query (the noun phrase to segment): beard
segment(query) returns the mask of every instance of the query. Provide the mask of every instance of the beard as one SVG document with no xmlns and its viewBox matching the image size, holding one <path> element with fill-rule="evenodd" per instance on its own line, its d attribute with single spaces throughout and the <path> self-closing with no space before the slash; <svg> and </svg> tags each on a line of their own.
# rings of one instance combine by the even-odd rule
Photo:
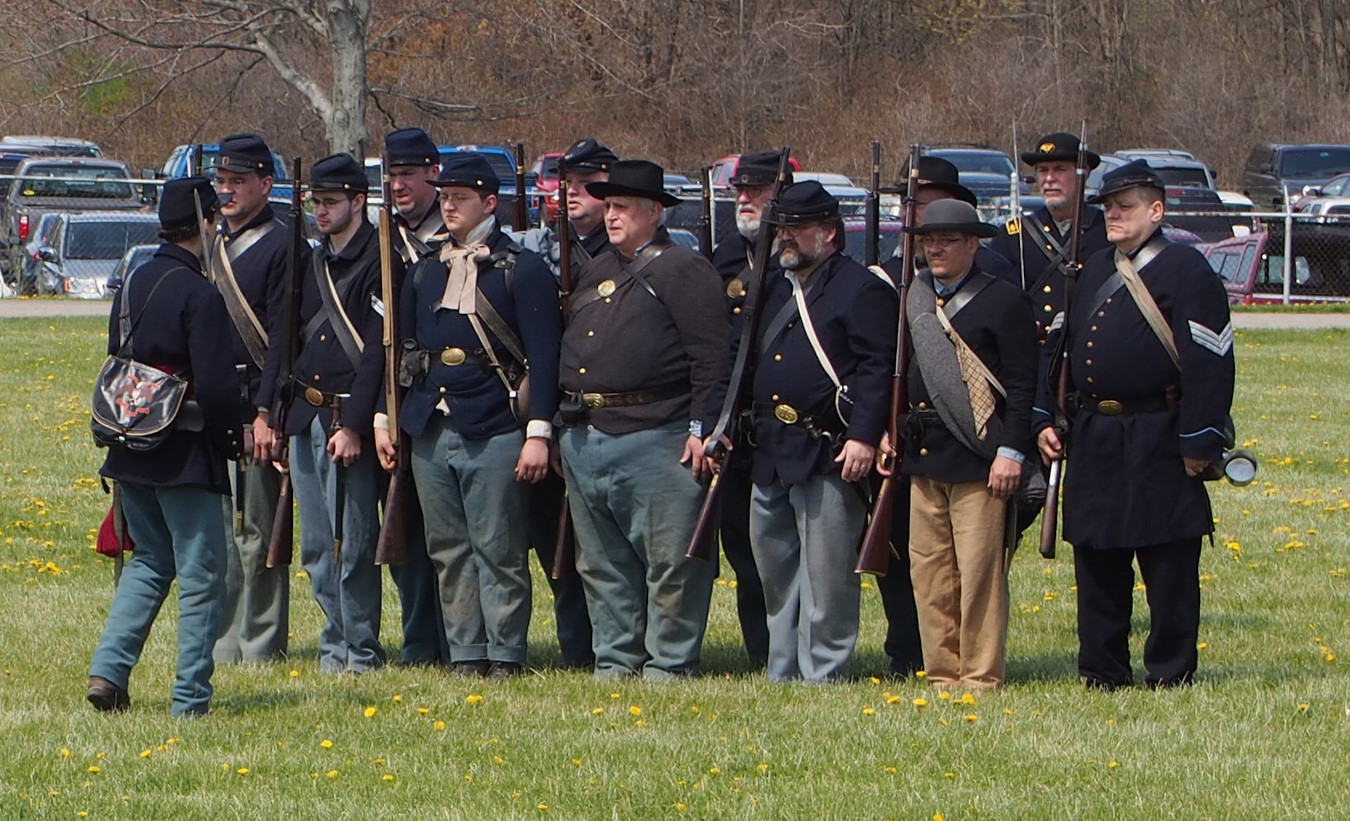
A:
<svg viewBox="0 0 1350 821">
<path fill-rule="evenodd" d="M 758 234 L 761 224 L 761 220 L 759 216 L 749 213 L 744 213 L 738 210 L 735 217 L 735 222 L 738 233 L 747 240 L 754 240 Z"/>
<path fill-rule="evenodd" d="M 794 271 L 808 269 L 816 264 L 818 257 L 805 252 L 800 246 L 793 244 L 779 249 L 779 261 L 785 270 Z"/>
</svg>

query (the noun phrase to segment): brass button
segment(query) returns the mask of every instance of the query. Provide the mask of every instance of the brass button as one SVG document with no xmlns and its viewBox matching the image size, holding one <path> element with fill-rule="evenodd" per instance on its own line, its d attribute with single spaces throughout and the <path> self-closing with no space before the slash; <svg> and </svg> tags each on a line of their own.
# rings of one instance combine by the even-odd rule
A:
<svg viewBox="0 0 1350 821">
<path fill-rule="evenodd" d="M 1100 317 L 1104 317 L 1105 313 L 1104 310 L 1098 312 L 1098 316 Z"/>
<path fill-rule="evenodd" d="M 233 435 L 235 431 L 232 429 L 227 429 L 227 435 Z"/>
<path fill-rule="evenodd" d="M 738 307 L 733 308 L 733 314 L 737 314 L 738 315 L 742 313 L 742 309 L 740 306 L 736 306 Z"/>
<path fill-rule="evenodd" d="M 1087 383 L 1092 384 L 1094 383 L 1094 379 L 1091 377 L 1087 377 L 1086 380 Z"/>
<path fill-rule="evenodd" d="M 1093 341 L 1087 341 L 1086 343 L 1086 347 L 1089 348 L 1095 347 Z"/>
<path fill-rule="evenodd" d="M 603 299 L 604 303 L 608 304 L 612 302 L 611 298 L 607 297 Z"/>
<path fill-rule="evenodd" d="M 1095 332 L 1099 329 L 1097 325 L 1093 325 L 1091 326 L 1090 327 L 1090 331 Z"/>
<path fill-rule="evenodd" d="M 1048 304 L 1044 304 L 1044 311 L 1048 313 L 1052 311 L 1053 309 L 1052 305 Z"/>
<path fill-rule="evenodd" d="M 594 426 L 590 424 L 587 425 L 587 430 L 590 431 L 594 431 Z"/>
<path fill-rule="evenodd" d="M 593 330 L 591 330 L 587 332 L 587 336 L 590 337 L 594 337 L 595 333 Z"/>
<path fill-rule="evenodd" d="M 444 385 L 439 388 L 439 393 L 441 394 L 445 394 L 447 393 L 447 389 Z"/>
<path fill-rule="evenodd" d="M 773 394 L 771 397 L 771 401 L 777 402 L 780 398 L 780 394 Z"/>
<path fill-rule="evenodd" d="M 315 381 L 319 381 L 321 377 L 320 376 L 319 374 L 315 374 L 313 377 L 314 382 Z"/>
<path fill-rule="evenodd" d="M 927 456 L 929 452 L 927 448 L 921 448 L 919 452 L 920 457 L 921 456 Z"/>
<path fill-rule="evenodd" d="M 1105 301 L 1106 304 L 1110 304 L 1113 300 L 1113 297 L 1108 297 Z"/>
<path fill-rule="evenodd" d="M 1042 289 L 1046 293 L 1051 293 L 1052 289 L 1052 285 L 1047 285 Z"/>
<path fill-rule="evenodd" d="M 319 341 L 326 341 L 326 334 L 320 334 L 319 339 Z"/>
<path fill-rule="evenodd" d="M 782 355 L 780 354 L 775 354 L 774 357 L 774 361 L 777 362 L 781 362 L 782 360 Z"/>
<path fill-rule="evenodd" d="M 578 370 L 579 375 L 580 374 L 585 374 L 588 370 L 584 367 L 580 367 Z"/>
<path fill-rule="evenodd" d="M 944 306 L 946 302 L 945 298 L 938 297 L 936 303 L 939 307 Z"/>
<path fill-rule="evenodd" d="M 1085 365 L 1090 366 L 1092 366 L 1093 363 L 1091 359 L 1087 359 L 1086 361 L 1085 359 Z"/>
<path fill-rule="evenodd" d="M 923 410 L 927 408 L 927 406 L 925 402 L 921 402 L 919 403 L 918 404 L 918 409 Z"/>
</svg>

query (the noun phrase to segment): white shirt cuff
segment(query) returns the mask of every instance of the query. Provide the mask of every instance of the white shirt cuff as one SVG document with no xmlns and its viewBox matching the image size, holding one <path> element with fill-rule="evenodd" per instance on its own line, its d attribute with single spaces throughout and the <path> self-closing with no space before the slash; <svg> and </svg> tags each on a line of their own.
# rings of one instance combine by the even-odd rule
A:
<svg viewBox="0 0 1350 821">
<path fill-rule="evenodd" d="M 548 420 L 532 419 L 527 422 L 526 429 L 526 438 L 541 438 L 551 441 L 553 433 L 553 426 Z"/>
<path fill-rule="evenodd" d="M 389 431 L 389 418 L 386 412 L 378 412 L 374 414 L 373 425 L 374 429 Z"/>
</svg>

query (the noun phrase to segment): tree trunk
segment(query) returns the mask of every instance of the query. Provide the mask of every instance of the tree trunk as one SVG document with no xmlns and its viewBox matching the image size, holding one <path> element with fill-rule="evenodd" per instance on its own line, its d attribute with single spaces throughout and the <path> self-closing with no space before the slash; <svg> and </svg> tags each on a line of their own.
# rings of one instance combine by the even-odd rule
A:
<svg viewBox="0 0 1350 821">
<path fill-rule="evenodd" d="M 332 50 L 332 83 L 331 94 L 332 106 L 327 125 L 328 144 L 332 152 L 350 151 L 359 161 L 364 152 L 366 136 L 367 88 L 366 38 L 371 11 L 371 0 L 326 0 L 326 24 L 329 44 Z"/>
</svg>

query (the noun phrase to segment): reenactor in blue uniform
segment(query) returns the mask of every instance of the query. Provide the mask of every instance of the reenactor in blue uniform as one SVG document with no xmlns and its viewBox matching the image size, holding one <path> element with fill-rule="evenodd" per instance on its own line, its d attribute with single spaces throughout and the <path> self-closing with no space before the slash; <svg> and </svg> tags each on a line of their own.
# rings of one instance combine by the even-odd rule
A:
<svg viewBox="0 0 1350 821">
<path fill-rule="evenodd" d="M 671 681 L 697 672 L 715 571 L 713 564 L 685 557 L 704 491 L 699 482 L 710 470 L 701 439 L 705 411 L 726 367 L 728 325 L 716 270 L 692 250 L 672 243 L 660 224 L 664 210 L 679 201 L 664 191 L 662 167 L 640 159 L 614 162 L 607 181 L 587 184 L 588 194 L 605 202 L 605 226 L 614 248 L 584 265 L 568 305 L 569 319 L 562 341 L 561 386 L 565 393 L 560 448 L 576 535 L 576 561 L 593 625 L 596 678 L 608 679 L 639 675 L 649 680 Z"/>
<path fill-rule="evenodd" d="M 792 185 L 781 194 L 777 212 L 780 273 L 770 275 L 757 339 L 758 361 L 753 380 L 753 487 L 750 505 L 751 546 L 763 585 L 769 632 L 768 676 L 772 680 L 832 681 L 847 676 L 859 629 L 860 586 L 853 569 L 868 507 L 865 483 L 887 424 L 889 387 L 894 364 L 897 312 L 895 288 L 843 254 L 845 235 L 837 200 L 813 180 Z"/>
<path fill-rule="evenodd" d="M 289 623 L 289 573 L 286 567 L 266 568 L 266 553 L 282 480 L 271 459 L 274 437 L 268 421 L 270 410 L 258 401 L 270 334 L 283 323 L 289 232 L 269 203 L 275 167 L 272 153 L 262 137 L 255 134 L 235 134 L 222 138 L 214 185 L 225 201 L 222 207 L 223 224 L 213 242 L 208 275 L 223 295 L 234 333 L 230 334 L 233 360 L 243 371 L 242 390 L 247 393 L 249 409 L 242 422 L 252 429 L 251 461 L 236 474 L 243 486 L 233 488 L 241 515 L 236 534 L 233 515 L 227 533 L 226 628 L 213 649 L 216 663 L 262 663 L 287 654 Z"/>
<path fill-rule="evenodd" d="M 769 640 L 763 588 L 751 549 L 750 536 L 751 459 L 749 442 L 742 441 L 731 450 L 723 467 L 721 498 L 720 539 L 724 553 L 736 577 L 737 613 L 749 661 L 754 668 L 763 668 L 768 661 Z M 752 275 L 756 250 L 754 244 L 777 177 L 780 155 L 776 152 L 762 152 L 740 156 L 732 182 L 736 195 L 735 232 L 716 246 L 712 261 L 723 281 L 727 308 L 731 317 L 733 346 L 738 338 L 747 284 Z M 770 256 L 768 278 L 782 271 L 776 257 Z M 784 184 L 791 185 L 792 177 L 790 169 Z"/>
<path fill-rule="evenodd" d="M 521 673 L 525 661 L 531 606 L 527 485 L 547 476 L 557 397 L 558 355 L 561 325 L 556 283 L 543 260 L 512 242 L 493 217 L 499 180 L 483 155 L 463 152 L 445 160 L 435 185 L 441 189 L 441 212 L 451 239 L 436 257 L 425 259 L 412 268 L 399 305 L 401 325 L 408 337 L 402 351 L 412 382 L 399 416 L 400 426 L 413 438 L 412 469 L 425 516 L 427 547 L 437 571 L 453 670 L 461 674 L 502 678 Z M 521 388 L 527 362 L 530 391 Z"/>
<path fill-rule="evenodd" d="M 289 467 L 300 519 L 300 557 L 326 620 L 319 639 L 320 672 L 365 672 L 382 666 L 387 658 L 379 640 L 381 595 L 380 573 L 373 560 L 379 528 L 377 475 L 378 467 L 372 436 L 375 397 L 371 391 L 354 392 L 353 387 L 364 348 L 382 345 L 379 235 L 365 217 L 368 184 L 362 165 L 347 153 L 325 156 L 311 167 L 310 186 L 316 222 L 324 238 L 303 278 L 300 314 L 300 352 L 279 400 L 288 404 L 283 435 L 289 438 Z M 271 346 L 263 384 L 276 385 L 284 375 L 280 346 Z M 341 541 L 336 539 L 341 514 Z"/>
<path fill-rule="evenodd" d="M 202 276 L 203 237 L 211 237 L 220 202 L 207 179 L 193 177 L 166 182 L 159 205 L 161 245 L 150 261 L 136 270 L 113 300 L 109 325 L 109 354 L 122 350 L 120 315 L 125 301 L 131 322 L 131 356 L 136 360 L 187 377 L 201 424 L 187 425 L 186 410 L 180 411 L 177 429 L 156 449 L 139 452 L 115 446 L 109 450 L 100 475 L 118 483 L 128 533 L 135 546 L 114 595 L 107 623 L 91 663 L 87 699 L 100 711 L 120 711 L 129 708 L 128 679 L 175 577 L 178 581 L 178 657 L 170 709 L 175 716 L 199 716 L 209 711 L 212 695 L 212 646 L 224 625 L 227 517 L 220 498 L 229 494 L 226 460 L 241 455 L 245 404 L 237 388 L 231 348 L 219 343 L 230 335 L 230 320 L 219 292 Z"/>
<path fill-rule="evenodd" d="M 1064 273 L 1069 264 L 1071 241 L 1070 232 L 1078 190 L 1076 166 L 1080 145 L 1079 138 L 1067 133 L 1054 133 L 1041 138 L 1035 150 L 1021 153 L 1020 159 L 1034 170 L 1037 188 L 1045 203 L 1043 207 L 1009 219 L 993 239 L 992 248 L 1014 264 L 1021 282 L 1031 298 L 1040 336 L 1044 340 L 1049 323 L 1063 308 L 1066 279 Z M 1085 208 L 1081 219 L 1080 262 L 1108 246 L 1102 212 L 1096 208 Z M 1086 153 L 1089 172 L 1100 164 L 1100 156 L 1090 151 Z"/>
<path fill-rule="evenodd" d="M 421 128 L 401 128 L 386 135 L 384 159 L 388 164 L 392 205 L 393 244 L 398 257 L 394 262 L 394 277 L 401 277 L 421 259 L 436 256 L 449 237 L 438 207 L 438 190 L 434 184 L 439 171 L 440 154 L 433 140 Z M 399 592 L 403 640 L 400 665 L 450 665 L 449 645 L 445 630 L 435 569 L 427 552 L 421 508 L 415 491 L 406 494 L 403 514 L 405 525 L 404 564 L 390 566 L 390 573 Z M 372 346 L 363 351 L 362 376 L 358 377 L 356 390 L 374 392 L 382 403 L 384 352 L 381 346 Z M 374 441 L 381 464 L 388 472 L 395 469 L 395 447 L 388 431 L 388 416 L 376 415 Z M 383 481 L 379 498 L 387 499 Z"/>
<path fill-rule="evenodd" d="M 912 355 L 908 376 L 908 409 L 901 467 L 911 482 L 909 545 L 911 574 L 917 605 L 927 681 L 934 686 L 985 690 L 1004 684 L 1009 599 L 1007 573 L 1015 522 L 1011 504 L 1033 446 L 1030 426 L 1037 365 L 1036 329 L 1027 297 L 1017 286 L 981 271 L 974 259 L 980 238 L 994 234 L 967 202 L 950 198 L 929 205 L 920 226 L 907 228 L 923 243 L 928 267 L 915 277 L 906 300 Z"/>
<path fill-rule="evenodd" d="M 1064 323 L 1070 373 L 1068 460 L 1064 483 L 1063 538 L 1073 545 L 1078 596 L 1079 672 L 1089 688 L 1115 689 L 1133 682 L 1129 651 L 1135 561 L 1146 588 L 1151 627 L 1142 653 L 1149 687 L 1187 685 L 1196 671 L 1200 599 L 1198 571 L 1202 537 L 1213 532 L 1212 510 L 1202 477 L 1221 458 L 1234 388 L 1233 331 L 1223 283 L 1196 249 L 1167 241 L 1160 232 L 1166 206 L 1163 181 L 1143 161 L 1136 161 L 1106 175 L 1096 201 L 1105 204 L 1106 233 L 1113 246 L 1088 259 Z M 1056 382 L 1058 333 L 1045 346 L 1036 416 L 1041 454 L 1047 459 L 1063 456 L 1065 441 L 1050 422 L 1054 400 L 1047 388 Z"/>
</svg>

